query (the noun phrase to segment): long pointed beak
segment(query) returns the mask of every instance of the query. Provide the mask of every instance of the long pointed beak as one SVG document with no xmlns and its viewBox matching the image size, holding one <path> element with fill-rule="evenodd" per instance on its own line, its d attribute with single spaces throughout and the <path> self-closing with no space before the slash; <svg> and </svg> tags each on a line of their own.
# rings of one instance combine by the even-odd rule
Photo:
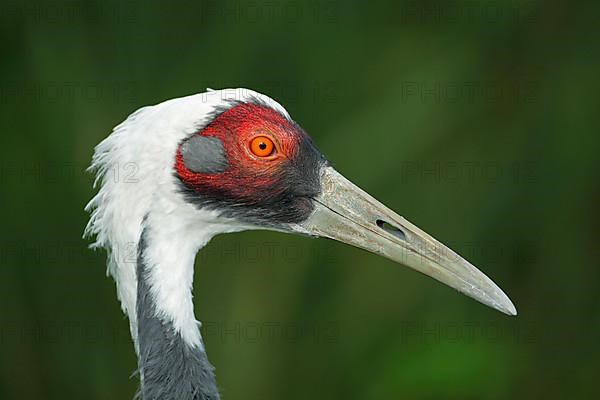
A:
<svg viewBox="0 0 600 400">
<path fill-rule="evenodd" d="M 331 167 L 327 166 L 322 169 L 321 183 L 323 192 L 314 199 L 315 209 L 311 217 L 300 225 L 310 234 L 330 238 L 373 252 L 410 267 L 462 292 L 480 302 L 509 315 L 516 315 L 517 311 L 508 296 L 483 273 L 453 251 L 382 204 L 341 175 Z"/>
</svg>

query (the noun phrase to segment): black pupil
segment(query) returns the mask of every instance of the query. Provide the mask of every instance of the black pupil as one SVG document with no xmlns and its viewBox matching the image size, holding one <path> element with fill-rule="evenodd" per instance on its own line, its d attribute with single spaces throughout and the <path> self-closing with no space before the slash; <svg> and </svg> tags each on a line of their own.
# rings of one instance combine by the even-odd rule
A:
<svg viewBox="0 0 600 400">
<path fill-rule="evenodd" d="M 259 147 L 261 150 L 265 150 L 267 147 L 266 143 L 262 142 L 260 144 L 259 142 Z"/>
</svg>

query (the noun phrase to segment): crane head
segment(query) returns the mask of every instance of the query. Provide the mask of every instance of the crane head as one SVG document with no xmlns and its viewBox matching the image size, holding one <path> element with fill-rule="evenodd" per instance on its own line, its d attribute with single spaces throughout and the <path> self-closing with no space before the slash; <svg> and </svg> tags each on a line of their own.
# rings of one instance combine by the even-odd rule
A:
<svg viewBox="0 0 600 400">
<path fill-rule="evenodd" d="M 266 96 L 247 89 L 223 89 L 170 100 L 137 110 L 96 147 L 91 169 L 96 171 L 101 188 L 85 209 L 92 213 L 85 234 L 97 238 L 93 246 L 106 248 L 109 254 L 108 272 L 115 277 L 119 297 L 124 310 L 130 318 L 134 338 L 138 279 L 133 262 L 121 258 L 114 247 L 140 244 L 145 231 L 153 245 L 153 272 L 158 306 L 164 315 L 172 315 L 177 329 L 191 338 L 196 337 L 191 300 L 174 299 L 168 288 L 191 287 L 194 254 L 216 234 L 252 229 L 266 229 L 328 238 L 349 244 L 385 257 L 423 273 L 485 304 L 510 315 L 516 315 L 516 310 L 509 298 L 485 275 L 460 256 L 382 204 L 338 173 L 316 147 L 310 137 L 279 103 Z M 181 267 L 188 272 L 174 275 L 167 266 L 184 261 L 191 266 Z M 186 318 L 179 318 L 181 301 L 187 305 Z M 184 283 L 175 280 L 186 278 Z"/>
</svg>

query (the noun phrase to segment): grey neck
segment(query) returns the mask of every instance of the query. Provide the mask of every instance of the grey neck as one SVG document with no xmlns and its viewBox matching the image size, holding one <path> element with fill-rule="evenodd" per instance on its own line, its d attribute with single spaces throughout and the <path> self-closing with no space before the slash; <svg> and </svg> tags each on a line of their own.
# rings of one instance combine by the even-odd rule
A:
<svg viewBox="0 0 600 400">
<path fill-rule="evenodd" d="M 138 249 L 137 274 L 138 279 L 137 294 L 137 328 L 139 349 L 138 360 L 138 367 L 141 383 L 137 397 L 146 400 L 220 400 L 213 369 L 203 348 L 194 347 L 185 342 L 179 333 L 175 331 L 171 323 L 158 316 L 154 299 L 151 293 L 148 277 L 148 271 L 152 266 L 146 265 L 144 259 L 147 243 L 144 230 Z"/>
</svg>

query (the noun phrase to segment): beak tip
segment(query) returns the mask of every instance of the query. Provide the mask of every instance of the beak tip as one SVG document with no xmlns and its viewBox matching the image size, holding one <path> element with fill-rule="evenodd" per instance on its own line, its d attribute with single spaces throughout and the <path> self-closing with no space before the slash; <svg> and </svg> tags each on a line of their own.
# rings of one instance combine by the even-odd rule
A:
<svg viewBox="0 0 600 400">
<path fill-rule="evenodd" d="M 494 304 L 494 308 L 503 313 L 510 316 L 517 316 L 518 313 L 516 308 L 512 302 L 508 297 L 509 296 L 504 295 L 500 302 L 498 302 Z"/>
<path fill-rule="evenodd" d="M 514 305 L 511 303 L 506 309 L 500 310 L 503 312 L 507 315 L 512 316 L 517 316 L 518 313 Z"/>
<path fill-rule="evenodd" d="M 512 303 L 511 301 L 509 309 L 507 310 L 508 312 L 507 314 L 511 316 L 517 316 L 518 314 L 518 313 L 516 308 Z"/>
</svg>

